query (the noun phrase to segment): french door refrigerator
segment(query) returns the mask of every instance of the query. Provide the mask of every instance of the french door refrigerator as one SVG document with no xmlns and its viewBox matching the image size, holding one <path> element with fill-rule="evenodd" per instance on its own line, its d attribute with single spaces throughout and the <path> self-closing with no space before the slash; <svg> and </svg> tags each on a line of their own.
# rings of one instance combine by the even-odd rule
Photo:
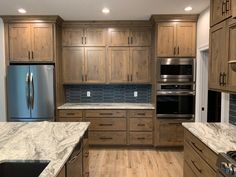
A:
<svg viewBox="0 0 236 177">
<path fill-rule="evenodd" d="M 55 103 L 54 98 L 54 65 L 9 65 L 7 71 L 7 94 L 8 116 L 8 121 L 19 121 L 23 122 L 44 121 L 53 121 L 55 113 L 54 108 Z"/>
</svg>

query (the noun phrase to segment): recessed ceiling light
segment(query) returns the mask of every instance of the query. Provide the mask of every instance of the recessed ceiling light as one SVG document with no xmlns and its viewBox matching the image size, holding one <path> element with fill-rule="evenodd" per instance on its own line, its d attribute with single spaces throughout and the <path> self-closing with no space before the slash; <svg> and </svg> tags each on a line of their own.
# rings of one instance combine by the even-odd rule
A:
<svg viewBox="0 0 236 177">
<path fill-rule="evenodd" d="M 190 6 L 187 7 L 183 10 L 187 11 L 191 11 L 192 9 L 192 7 Z"/>
<path fill-rule="evenodd" d="M 25 14 L 27 11 L 25 9 L 21 8 L 17 10 L 19 11 L 18 12 L 22 14 Z"/>
<path fill-rule="evenodd" d="M 106 8 L 103 8 L 102 11 L 105 15 L 106 14 L 110 13 L 110 9 Z"/>
</svg>

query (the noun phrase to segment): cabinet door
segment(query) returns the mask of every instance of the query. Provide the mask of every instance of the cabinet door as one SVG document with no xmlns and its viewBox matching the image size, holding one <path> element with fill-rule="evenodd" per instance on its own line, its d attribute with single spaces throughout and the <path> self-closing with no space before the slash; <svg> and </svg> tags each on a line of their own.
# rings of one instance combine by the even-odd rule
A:
<svg viewBox="0 0 236 177">
<path fill-rule="evenodd" d="M 148 47 L 131 47 L 130 50 L 130 80 L 135 83 L 149 83 L 150 81 L 150 48 Z"/>
<path fill-rule="evenodd" d="M 232 0 L 231 3 L 231 4 L 232 18 L 236 18 L 236 1 L 234 0 Z"/>
<path fill-rule="evenodd" d="M 175 23 L 160 23 L 159 25 L 158 23 L 157 40 L 157 47 L 156 52 L 157 50 L 157 56 L 160 57 L 171 57 L 175 56 L 176 51 L 175 47 L 176 47 L 175 35 L 176 31 L 176 27 Z"/>
<path fill-rule="evenodd" d="M 129 36 L 129 29 L 125 28 L 110 28 L 109 31 L 109 45 L 112 46 L 129 46 L 130 41 Z"/>
<path fill-rule="evenodd" d="M 106 52 L 105 47 L 86 47 L 85 50 L 85 82 L 90 83 L 105 83 L 105 62 Z"/>
<path fill-rule="evenodd" d="M 177 56 L 186 57 L 195 57 L 196 55 L 196 44 L 195 46 L 196 40 L 196 23 L 187 22 L 185 23 L 177 23 L 176 30 L 176 43 L 177 41 L 176 50 L 176 54 Z"/>
<path fill-rule="evenodd" d="M 130 44 L 133 46 L 151 46 L 151 30 L 147 28 L 134 28 L 136 29 L 131 29 L 130 32 Z"/>
<path fill-rule="evenodd" d="M 226 45 L 225 41 L 226 35 L 226 22 L 223 22 L 219 24 L 210 29 L 210 48 L 209 67 L 208 75 L 209 77 L 209 88 L 212 89 L 221 89 L 222 87 L 219 83 L 223 81 L 222 80 L 220 76 L 221 73 L 226 72 L 227 68 L 227 61 L 225 61 L 225 57 L 227 60 L 227 57 L 225 55 L 225 47 L 221 47 Z"/>
<path fill-rule="evenodd" d="M 31 59 L 35 61 L 53 61 L 54 57 L 54 49 L 53 30 L 53 25 L 51 24 L 32 24 L 32 29 L 31 27 L 32 33 L 31 31 L 32 48 Z"/>
<path fill-rule="evenodd" d="M 228 61 L 236 61 L 236 19 L 231 19 L 229 23 L 229 25 L 227 29 L 227 35 L 226 39 L 227 43 L 226 45 L 227 55 Z M 230 64 L 228 66 L 228 86 L 230 91 L 236 91 L 236 71 L 235 71 L 231 68 L 234 67 L 236 69 L 235 67 L 236 63 L 232 64 L 234 65 Z"/>
<path fill-rule="evenodd" d="M 85 31 L 85 39 L 84 44 L 87 46 L 106 46 L 106 41 L 107 33 L 106 29 L 102 28 L 87 28 Z"/>
<path fill-rule="evenodd" d="M 10 24 L 9 27 L 9 47 L 10 57 L 10 61 L 28 61 L 30 58 L 31 43 L 30 38 L 30 24 L 26 24 L 22 23 L 23 24 Z"/>
<path fill-rule="evenodd" d="M 124 83 L 128 82 L 129 78 L 128 73 L 129 75 L 129 48 L 127 47 L 110 47 L 109 50 L 109 82 L 112 83 Z"/>
<path fill-rule="evenodd" d="M 65 46 L 82 46 L 84 41 L 83 34 L 84 36 L 84 29 L 82 28 L 64 28 L 62 33 L 63 35 L 62 42 L 64 47 Z"/>
<path fill-rule="evenodd" d="M 84 48 L 80 47 L 73 47 L 69 48 L 63 48 L 63 57 L 62 61 L 63 69 L 63 82 L 66 84 L 81 83 L 83 82 L 84 64 Z"/>
</svg>

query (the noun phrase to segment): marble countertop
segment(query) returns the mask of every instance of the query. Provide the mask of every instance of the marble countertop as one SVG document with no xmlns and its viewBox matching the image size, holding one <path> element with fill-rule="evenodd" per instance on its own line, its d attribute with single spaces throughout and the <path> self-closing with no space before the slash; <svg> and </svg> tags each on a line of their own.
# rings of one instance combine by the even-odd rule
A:
<svg viewBox="0 0 236 177">
<path fill-rule="evenodd" d="M 153 105 L 149 103 L 65 103 L 65 104 L 57 108 L 60 109 L 155 109 L 154 105 Z"/>
<path fill-rule="evenodd" d="M 82 136 L 83 136 L 89 125 L 90 124 L 85 122 L 71 123 L 42 122 L 28 123 L 6 122 L 4 123 L 0 123 L 0 162 L 15 161 L 38 160 L 47 161 L 51 161 L 48 165 L 40 175 L 40 177 L 56 177 L 65 163 L 66 163 L 74 148 L 79 142 Z"/>
<path fill-rule="evenodd" d="M 199 139 L 211 149 L 216 153 L 224 153 L 228 151 L 235 150 L 236 150 L 236 126 L 230 124 L 222 123 L 183 123 L 183 126 Z"/>
</svg>

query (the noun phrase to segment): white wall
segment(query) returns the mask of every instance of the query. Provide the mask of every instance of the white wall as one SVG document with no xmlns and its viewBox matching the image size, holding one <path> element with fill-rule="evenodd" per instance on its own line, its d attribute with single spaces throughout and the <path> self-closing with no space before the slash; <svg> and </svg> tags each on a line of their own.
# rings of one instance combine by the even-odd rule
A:
<svg viewBox="0 0 236 177">
<path fill-rule="evenodd" d="M 6 104 L 5 97 L 6 99 L 5 94 L 6 96 L 5 91 L 5 59 L 4 52 L 5 54 L 4 43 L 4 25 L 2 20 L 0 17 L 0 121 L 5 121 L 6 119 L 6 107 L 5 102 Z"/>
</svg>

